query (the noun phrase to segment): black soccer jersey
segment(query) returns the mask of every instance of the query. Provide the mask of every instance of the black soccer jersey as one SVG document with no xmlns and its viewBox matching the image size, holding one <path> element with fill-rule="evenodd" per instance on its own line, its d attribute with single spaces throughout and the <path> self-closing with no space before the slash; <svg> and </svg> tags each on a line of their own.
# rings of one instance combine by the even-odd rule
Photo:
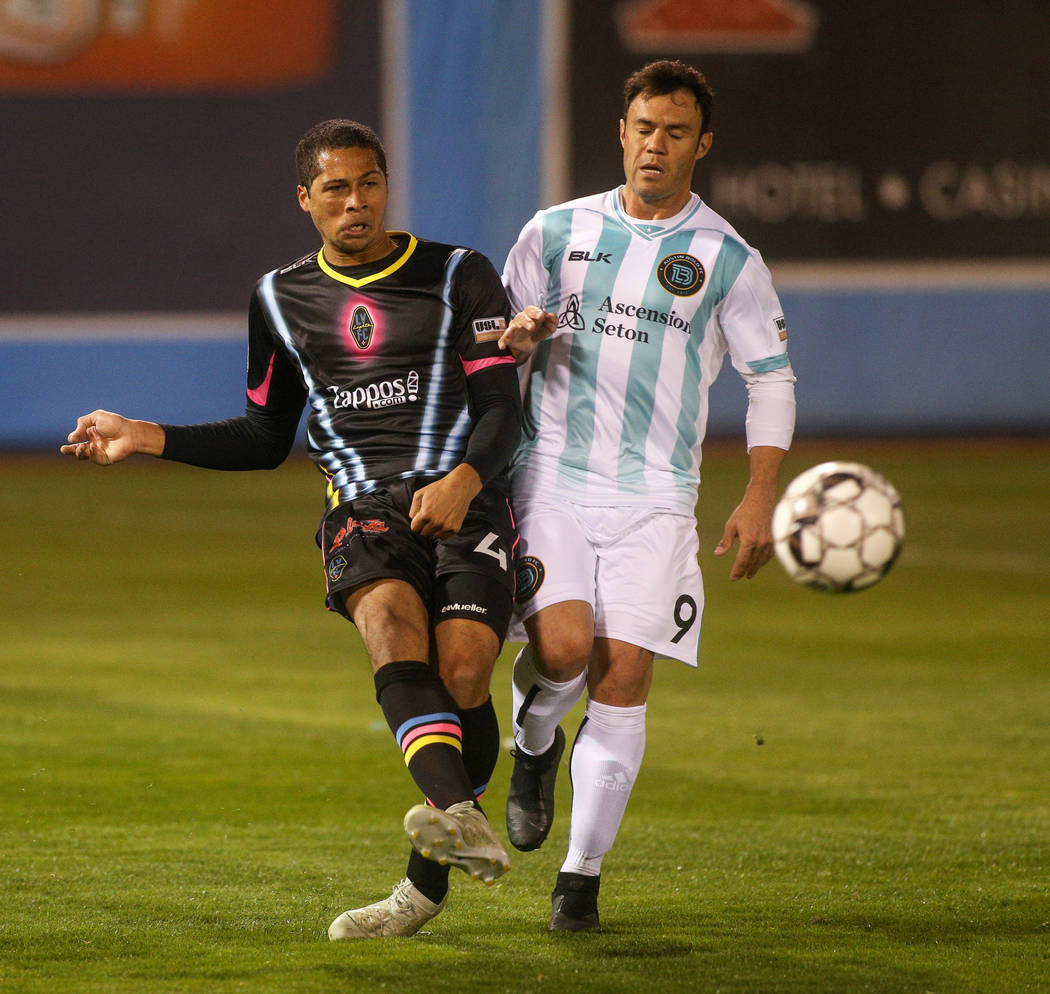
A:
<svg viewBox="0 0 1050 994">
<path fill-rule="evenodd" d="M 250 305 L 247 403 L 245 417 L 212 425 L 169 428 L 165 457 L 220 468 L 259 468 L 281 462 L 290 447 L 304 404 L 309 406 L 307 437 L 310 454 L 328 477 L 333 503 L 372 491 L 383 480 L 442 476 L 464 460 L 473 465 L 485 483 L 497 479 L 518 444 L 520 406 L 514 361 L 495 344 L 509 316 L 509 305 L 497 273 L 485 257 L 470 250 L 394 233 L 395 252 L 363 267 L 334 267 L 317 251 L 261 278 Z"/>
</svg>

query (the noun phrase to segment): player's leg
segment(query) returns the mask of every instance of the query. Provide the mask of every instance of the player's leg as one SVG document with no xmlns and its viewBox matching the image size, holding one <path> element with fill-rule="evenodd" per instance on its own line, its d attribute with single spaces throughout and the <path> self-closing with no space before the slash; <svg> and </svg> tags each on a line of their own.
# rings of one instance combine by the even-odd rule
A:
<svg viewBox="0 0 1050 994">
<path fill-rule="evenodd" d="M 346 610 L 358 627 L 372 663 L 377 699 L 404 757 L 409 773 L 425 796 L 436 806 L 442 808 L 473 799 L 473 791 L 462 763 L 462 732 L 455 703 L 429 661 L 429 616 L 417 592 L 401 580 L 380 580 L 348 592 L 345 599 Z"/>
<path fill-rule="evenodd" d="M 472 798 L 486 787 L 499 753 L 499 731 L 489 697 L 491 674 L 510 620 L 514 582 L 511 553 L 518 538 L 507 499 L 495 490 L 485 489 L 476 497 L 458 533 L 436 544 L 432 602 L 430 607 L 439 673 L 457 705 L 463 732 L 463 760 L 472 784 Z M 433 811 L 420 806 L 407 813 L 405 824 L 416 850 L 427 859 L 458 866 L 474 878 L 490 883 L 509 869 L 508 857 L 476 801 L 472 810 Z"/>
<path fill-rule="evenodd" d="M 600 543 L 596 590 L 595 646 L 588 669 L 589 703 L 569 761 L 574 791 L 568 853 L 556 885 L 550 927 L 556 931 L 598 928 L 597 897 L 602 862 L 615 841 L 644 754 L 646 703 L 652 680 L 654 656 L 672 657 L 695 665 L 703 594 L 697 559 L 695 522 L 690 516 L 642 512 L 617 521 L 609 516 L 608 538 Z"/>
<path fill-rule="evenodd" d="M 495 769 L 500 747 L 498 722 L 489 691 L 492 671 L 500 648 L 500 639 L 488 625 L 460 618 L 452 618 L 435 626 L 434 635 L 439 672 L 457 705 L 463 736 L 463 763 L 473 788 L 475 800 L 479 803 Z M 443 902 L 448 891 L 449 863 L 443 865 L 424 857 L 413 847 L 405 875 L 423 895 L 435 903 Z M 439 597 L 447 604 L 476 604 L 477 593 L 459 589 L 460 585 L 439 583 Z"/>
<path fill-rule="evenodd" d="M 462 759 L 462 730 L 457 707 L 430 662 L 430 616 L 428 608 L 433 562 L 429 543 L 414 534 L 396 495 L 384 491 L 328 512 L 317 537 L 324 554 L 329 607 L 351 619 L 359 629 L 372 663 L 377 698 L 412 775 L 425 796 L 446 807 L 474 809 L 473 788 Z M 330 939 L 343 939 L 413 934 L 444 908 L 447 889 L 429 896 L 406 877 L 386 900 L 342 913 L 329 928 Z"/>
<path fill-rule="evenodd" d="M 525 621 L 530 640 L 515 660 L 512 675 L 512 709 L 515 744 L 512 754 L 514 761 L 508 792 L 506 815 L 508 835 L 513 845 L 521 851 L 538 849 L 546 839 L 553 824 L 557 770 L 564 751 L 565 736 L 560 723 L 581 697 L 586 685 L 586 668 L 592 640 L 593 621 L 590 603 L 572 600 L 545 607 Z"/>
<path fill-rule="evenodd" d="M 563 931 L 596 930 L 599 926 L 597 899 L 602 861 L 614 842 L 644 755 L 646 699 L 652 682 L 653 652 L 618 640 L 596 638 L 588 675 L 589 698 L 585 715 L 574 744 L 570 764 L 573 792 L 568 853 L 560 871 L 552 897 L 551 930 Z"/>
<path fill-rule="evenodd" d="M 515 660 L 512 677 L 512 719 L 515 744 L 506 813 L 508 834 L 515 847 L 527 851 L 540 847 L 553 824 L 555 778 L 566 740 L 559 724 L 581 697 L 586 685 L 585 673 L 592 646 L 595 555 L 581 522 L 570 506 L 530 502 L 519 508 L 519 525 L 523 538 L 518 570 L 518 610 L 529 640 Z"/>
<path fill-rule="evenodd" d="M 405 827 L 414 845 L 405 877 L 394 889 L 390 897 L 368 906 L 343 912 L 328 929 L 331 940 L 411 935 L 445 908 L 448 895 L 448 869 L 451 864 L 489 883 L 510 867 L 505 853 L 476 803 L 474 781 L 467 769 L 477 767 L 477 756 L 464 749 L 480 719 L 471 708 L 462 713 L 433 667 L 420 661 L 427 653 L 427 613 L 413 588 L 397 581 L 381 581 L 349 593 L 344 601 L 348 614 L 356 621 L 373 663 L 378 700 L 405 756 L 410 774 L 434 806 L 417 805 L 406 814 Z M 489 679 L 500 643 L 490 631 L 481 658 L 485 681 Z M 486 784 L 496 761 L 482 774 Z"/>
<path fill-rule="evenodd" d="M 429 616 L 410 587 L 395 581 L 381 581 L 360 591 L 352 591 L 346 598 L 347 611 L 355 619 L 373 659 L 377 697 L 411 774 L 431 805 L 416 805 L 406 814 L 404 825 L 415 849 L 425 858 L 457 866 L 473 878 L 490 883 L 510 867 L 505 853 L 474 800 L 474 790 L 463 762 L 462 729 L 457 707 L 434 667 L 417 659 L 394 658 L 404 649 L 422 647 L 422 641 L 388 639 L 388 632 L 399 629 L 406 615 L 426 621 Z"/>
<path fill-rule="evenodd" d="M 503 494 L 487 489 L 476 497 L 458 534 L 438 543 L 431 615 L 434 620 L 434 643 L 439 673 L 459 709 L 464 732 L 464 760 L 477 798 L 484 791 L 495 767 L 500 747 L 498 722 L 490 698 L 491 676 L 510 622 L 515 584 L 512 555 L 518 536 L 508 503 Z"/>
</svg>

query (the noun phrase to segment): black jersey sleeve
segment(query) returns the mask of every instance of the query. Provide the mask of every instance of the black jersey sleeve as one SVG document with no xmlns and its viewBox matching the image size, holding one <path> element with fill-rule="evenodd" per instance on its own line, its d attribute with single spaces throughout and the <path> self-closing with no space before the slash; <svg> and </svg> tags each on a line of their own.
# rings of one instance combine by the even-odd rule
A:
<svg viewBox="0 0 1050 994">
<path fill-rule="evenodd" d="M 522 413 L 518 381 L 513 358 L 498 348 L 497 340 L 510 315 L 510 305 L 498 274 L 488 259 L 477 252 L 470 252 L 459 268 L 453 290 L 457 332 L 457 347 L 466 375 L 470 412 L 474 423 L 463 460 L 477 471 L 483 483 L 488 483 L 508 465 L 520 442 Z"/>
<path fill-rule="evenodd" d="M 475 420 L 463 460 L 475 469 L 484 484 L 489 482 L 508 465 L 518 446 L 521 435 L 521 408 L 517 377 L 512 364 L 508 370 L 501 371 L 497 368 L 468 378 L 468 388 L 471 407 Z"/>
<path fill-rule="evenodd" d="M 285 460 L 292 448 L 307 395 L 298 367 L 293 364 L 269 327 L 258 300 L 257 294 L 253 294 L 249 310 L 249 338 L 246 406 L 244 415 L 222 421 L 190 425 L 164 425 L 165 445 L 162 458 L 211 469 L 232 470 L 272 469 Z"/>
</svg>

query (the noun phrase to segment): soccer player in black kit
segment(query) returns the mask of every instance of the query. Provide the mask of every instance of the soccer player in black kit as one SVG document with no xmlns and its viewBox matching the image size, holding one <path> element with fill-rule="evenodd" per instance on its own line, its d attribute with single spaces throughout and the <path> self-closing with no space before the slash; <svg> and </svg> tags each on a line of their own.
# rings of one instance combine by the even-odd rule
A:
<svg viewBox="0 0 1050 994">
<path fill-rule="evenodd" d="M 499 729 L 489 694 L 490 677 L 510 619 L 516 538 L 504 470 L 519 441 L 521 412 L 514 360 L 496 344 L 509 316 L 509 304 L 493 265 L 475 251 L 386 231 L 387 173 L 384 148 L 373 131 L 353 121 L 333 120 L 314 126 L 297 145 L 298 199 L 322 237 L 322 248 L 260 278 L 250 302 L 247 398 L 244 415 L 220 422 L 174 427 L 99 411 L 80 417 L 61 452 L 105 466 L 138 452 L 218 470 L 274 468 L 288 457 L 304 406 L 309 406 L 307 438 L 310 454 L 326 478 L 326 510 L 316 537 L 323 552 L 328 606 L 356 624 L 372 662 L 376 695 L 412 777 L 428 801 L 409 810 L 404 825 L 413 845 L 405 877 L 384 901 L 340 914 L 328 929 L 332 940 L 413 934 L 446 906 L 450 865 L 490 884 L 510 867 L 506 853 L 477 803 L 498 761 Z"/>
</svg>

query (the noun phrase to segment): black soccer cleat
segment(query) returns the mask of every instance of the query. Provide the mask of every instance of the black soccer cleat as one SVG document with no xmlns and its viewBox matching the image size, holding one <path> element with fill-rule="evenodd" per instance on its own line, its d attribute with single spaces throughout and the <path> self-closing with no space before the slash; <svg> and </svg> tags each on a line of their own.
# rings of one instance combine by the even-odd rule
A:
<svg viewBox="0 0 1050 994">
<path fill-rule="evenodd" d="M 548 927 L 549 931 L 566 931 L 573 932 L 601 930 L 598 913 L 597 900 L 600 884 L 600 876 L 587 876 L 573 873 L 559 872 L 552 896 L 552 911 Z"/>
<path fill-rule="evenodd" d="M 560 726 L 556 726 L 553 744 L 543 753 L 534 757 L 517 748 L 511 751 L 514 763 L 509 785 L 506 807 L 506 825 L 509 839 L 514 847 L 522 851 L 531 851 L 540 847 L 547 837 L 553 824 L 555 785 L 559 763 L 565 747 L 565 736 Z"/>
</svg>

